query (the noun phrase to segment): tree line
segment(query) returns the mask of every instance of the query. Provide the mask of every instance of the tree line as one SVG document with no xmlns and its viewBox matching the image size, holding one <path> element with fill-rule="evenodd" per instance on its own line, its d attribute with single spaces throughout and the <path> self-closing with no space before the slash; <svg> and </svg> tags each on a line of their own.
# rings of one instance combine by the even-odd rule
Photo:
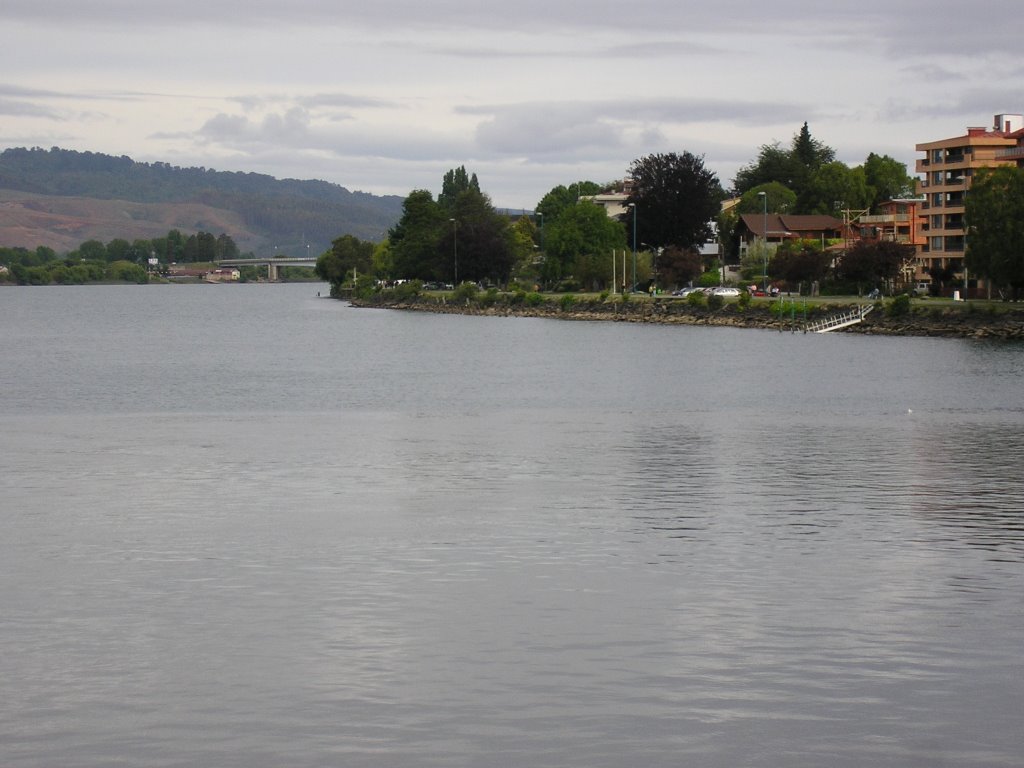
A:
<svg viewBox="0 0 1024 768">
<path fill-rule="evenodd" d="M 762 210 L 765 200 L 773 213 L 834 213 L 834 206 L 872 208 L 884 201 L 911 193 L 913 181 L 902 164 L 887 156 L 871 154 L 863 165 L 852 169 L 835 160 L 835 151 L 812 137 L 806 122 L 787 149 L 776 143 L 762 147 L 757 160 L 739 170 L 732 189 L 726 189 L 701 158 L 689 152 L 654 154 L 636 159 L 629 165 L 626 182 L 599 183 L 583 180 L 556 186 L 543 196 L 529 216 L 511 217 L 498 215 L 473 174 L 462 167 L 448 171 L 436 198 L 428 189 L 413 190 L 403 201 L 402 216 L 383 243 L 373 245 L 348 235 L 335 240 L 318 264 L 318 274 L 337 288 L 358 274 L 383 280 L 414 279 L 444 285 L 465 281 L 557 290 L 609 290 L 613 285 L 640 290 L 654 286 L 669 288 L 701 280 L 708 283 L 720 281 L 722 259 L 738 260 L 739 213 Z M 832 281 L 838 287 L 860 286 L 898 277 L 913 252 L 896 244 L 861 244 L 845 253 L 838 262 L 816 242 L 792 242 L 772 254 L 755 254 L 774 280 L 801 283 Z M 605 192 L 624 193 L 619 216 L 611 216 L 593 198 Z M 702 253 L 701 245 L 720 237 L 725 250 L 714 254 Z M 723 199 L 740 198 L 728 214 L 721 214 Z M 621 283 L 612 274 L 612 253 L 616 255 Z M 745 278 L 755 274 L 755 264 L 747 264 Z M 619 271 L 626 259 L 630 262 L 624 274 Z"/>
<path fill-rule="evenodd" d="M 32 250 L 19 247 L 0 247 L 0 264 L 7 266 L 9 271 L 0 274 L 0 279 L 31 285 L 55 284 L 78 284 L 101 281 L 147 282 L 151 258 L 157 262 L 157 271 L 165 271 L 168 265 L 174 263 L 204 263 L 240 257 L 239 250 L 231 236 L 225 233 L 218 235 L 201 231 L 187 236 L 173 228 L 163 237 L 130 241 L 116 238 L 106 243 L 93 239 L 82 242 L 77 248 L 60 256 L 51 248 L 42 245 Z"/>
</svg>

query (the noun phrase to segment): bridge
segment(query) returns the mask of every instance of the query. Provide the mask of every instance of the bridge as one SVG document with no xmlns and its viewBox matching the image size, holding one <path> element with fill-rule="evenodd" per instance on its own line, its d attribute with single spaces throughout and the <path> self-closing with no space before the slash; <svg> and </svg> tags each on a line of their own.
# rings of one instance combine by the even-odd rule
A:
<svg viewBox="0 0 1024 768">
<path fill-rule="evenodd" d="M 214 262 L 219 267 L 235 267 L 250 266 L 261 267 L 266 266 L 268 270 L 268 281 L 278 281 L 278 269 L 283 266 L 311 268 L 315 268 L 317 259 L 312 257 L 267 257 L 265 258 L 246 258 L 223 260 Z"/>
</svg>

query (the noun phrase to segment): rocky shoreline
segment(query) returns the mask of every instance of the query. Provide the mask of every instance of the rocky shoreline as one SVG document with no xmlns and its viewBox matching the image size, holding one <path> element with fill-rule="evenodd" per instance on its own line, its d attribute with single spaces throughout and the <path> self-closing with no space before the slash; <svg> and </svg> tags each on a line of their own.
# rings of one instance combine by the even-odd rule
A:
<svg viewBox="0 0 1024 768">
<path fill-rule="evenodd" d="M 369 300 L 349 299 L 352 306 L 382 308 L 396 310 L 495 317 L 528 317 L 582 321 L 602 321 L 747 328 L 785 332 L 803 332 L 805 323 L 858 309 L 858 304 L 818 306 L 805 318 L 801 312 L 780 317 L 766 305 L 754 305 L 743 310 L 735 303 L 729 303 L 717 310 L 694 306 L 676 299 L 659 299 L 628 302 L 612 301 L 577 301 L 566 307 L 549 299 L 535 306 L 498 301 L 486 306 L 476 302 L 456 303 L 443 297 L 427 296 L 397 299 L 376 296 Z M 982 308 L 915 307 L 909 314 L 894 316 L 887 312 L 888 302 L 884 302 L 857 324 L 834 332 L 877 335 L 1024 340 L 1024 309 L 1000 307 L 996 313 Z"/>
</svg>

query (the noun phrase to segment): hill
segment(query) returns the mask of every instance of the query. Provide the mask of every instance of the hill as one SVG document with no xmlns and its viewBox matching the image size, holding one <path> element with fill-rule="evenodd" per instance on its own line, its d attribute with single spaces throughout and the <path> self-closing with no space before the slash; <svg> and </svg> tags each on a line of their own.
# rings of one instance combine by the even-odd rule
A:
<svg viewBox="0 0 1024 768">
<path fill-rule="evenodd" d="M 324 181 L 280 180 L 264 174 L 224 172 L 203 168 L 181 168 L 162 163 L 140 163 L 129 158 L 54 148 L 50 150 L 15 148 L 0 152 L 0 245 L 33 248 L 42 244 L 61 252 L 71 250 L 85 240 L 148 239 L 166 235 L 169 229 L 178 229 L 187 235 L 200 231 L 229 234 L 243 252 L 303 255 L 308 251 L 315 255 L 327 250 L 332 240 L 346 233 L 373 242 L 381 239 L 401 215 L 402 198 L 355 192 Z"/>
</svg>

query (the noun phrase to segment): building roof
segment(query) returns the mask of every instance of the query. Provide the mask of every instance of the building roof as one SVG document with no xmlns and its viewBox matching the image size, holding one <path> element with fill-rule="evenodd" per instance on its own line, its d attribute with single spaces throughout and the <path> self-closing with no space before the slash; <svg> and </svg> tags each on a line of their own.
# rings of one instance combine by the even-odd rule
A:
<svg viewBox="0 0 1024 768">
<path fill-rule="evenodd" d="M 767 237 L 795 237 L 803 234 L 814 233 L 823 233 L 842 230 L 843 222 L 835 217 L 824 215 L 810 215 L 768 214 L 746 213 L 741 215 L 741 219 L 746 227 L 756 236 L 765 238 L 765 224 L 767 220 Z"/>
</svg>

